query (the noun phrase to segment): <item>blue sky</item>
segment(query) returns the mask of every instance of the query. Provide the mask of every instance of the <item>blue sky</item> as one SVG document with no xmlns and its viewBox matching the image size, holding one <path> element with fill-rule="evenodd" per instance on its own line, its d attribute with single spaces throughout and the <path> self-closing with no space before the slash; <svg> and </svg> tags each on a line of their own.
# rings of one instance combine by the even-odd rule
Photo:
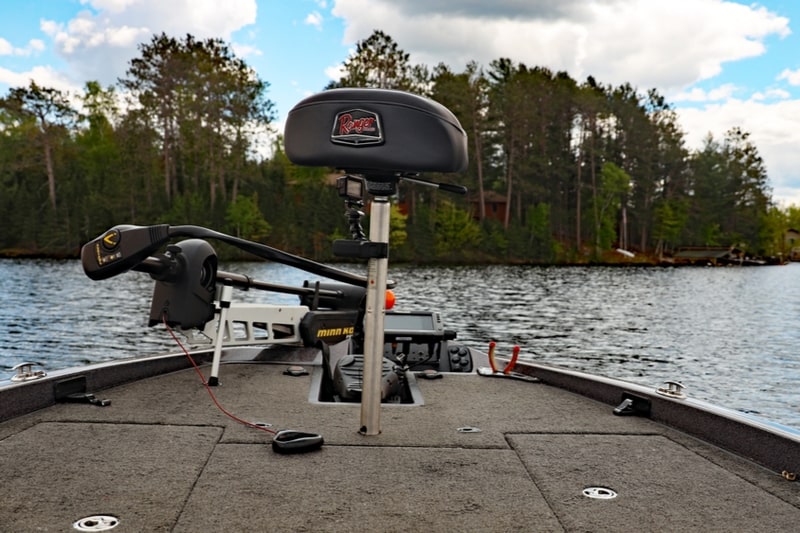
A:
<svg viewBox="0 0 800 533">
<path fill-rule="evenodd" d="M 783 204 L 800 203 L 800 1 L 772 0 L 756 3 L 728 0 L 494 0 L 132 0 L 1 0 L 0 5 L 0 96 L 13 86 L 26 85 L 31 77 L 41 84 L 69 91 L 79 91 L 86 81 L 95 79 L 107 86 L 124 74 L 129 60 L 137 55 L 137 43 L 148 42 L 152 33 L 224 38 L 270 85 L 268 97 L 276 103 L 280 125 L 288 110 L 300 99 L 323 88 L 357 43 L 379 28 L 391 35 L 415 62 L 432 66 L 442 61 L 458 71 L 471 59 L 485 65 L 499 57 L 567 72 L 579 82 L 591 75 L 604 84 L 630 83 L 642 92 L 655 87 L 676 108 L 690 148 L 698 148 L 708 132 L 720 139 L 727 129 L 737 126 L 749 131 L 767 166 L 775 199 Z"/>
</svg>

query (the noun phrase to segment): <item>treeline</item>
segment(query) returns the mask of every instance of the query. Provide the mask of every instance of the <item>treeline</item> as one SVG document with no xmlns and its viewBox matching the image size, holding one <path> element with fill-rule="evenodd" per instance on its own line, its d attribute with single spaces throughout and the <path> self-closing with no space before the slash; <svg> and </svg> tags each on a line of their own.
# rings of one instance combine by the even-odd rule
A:
<svg viewBox="0 0 800 533">
<path fill-rule="evenodd" d="M 564 262 L 601 260 L 608 251 L 620 247 L 652 258 L 686 245 L 736 246 L 758 255 L 781 254 L 785 228 L 800 227 L 799 209 L 781 210 L 772 205 L 766 168 L 747 132 L 734 127 L 721 139 L 708 138 L 702 150 L 688 151 L 673 108 L 654 89 L 642 94 L 629 85 L 606 86 L 590 77 L 581 84 L 566 74 L 501 58 L 484 67 L 472 62 L 461 72 L 442 64 L 432 67 L 410 64 L 409 57 L 387 34 L 377 31 L 357 45 L 355 54 L 344 62 L 342 79 L 329 85 L 404 89 L 434 98 L 455 112 L 469 136 L 470 166 L 465 174 L 430 177 L 467 185 L 471 194 L 460 198 L 403 182 L 392 217 L 392 259 L 415 261 L 491 261 Z M 35 84 L 11 89 L 0 101 L 0 207 L 4 214 L 0 243 L 2 254 L 76 255 L 80 245 L 115 224 L 198 224 L 259 241 L 320 260 L 331 260 L 331 240 L 347 236 L 344 206 L 329 182 L 334 169 L 302 168 L 288 162 L 279 137 L 266 135 L 275 119 L 274 105 L 267 97 L 268 85 L 220 39 L 173 38 L 163 34 L 144 44 L 119 83 L 105 88 L 90 80 L 79 96 Z"/>
</svg>

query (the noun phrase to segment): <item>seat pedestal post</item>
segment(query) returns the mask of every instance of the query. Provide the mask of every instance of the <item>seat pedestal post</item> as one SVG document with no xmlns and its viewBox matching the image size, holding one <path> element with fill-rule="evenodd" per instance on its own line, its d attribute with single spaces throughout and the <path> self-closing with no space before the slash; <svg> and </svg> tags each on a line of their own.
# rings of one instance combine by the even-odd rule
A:
<svg viewBox="0 0 800 533">
<path fill-rule="evenodd" d="M 388 257 L 369 258 L 368 263 L 365 318 L 364 319 L 364 363 L 361 404 L 361 422 L 360 433 L 367 435 L 378 435 L 381 431 L 380 420 L 382 367 L 384 336 L 385 303 L 388 274 Z M 373 199 L 371 210 L 370 233 L 369 238 L 371 242 L 388 243 L 389 237 L 391 208 L 388 197 L 378 196 Z"/>
</svg>

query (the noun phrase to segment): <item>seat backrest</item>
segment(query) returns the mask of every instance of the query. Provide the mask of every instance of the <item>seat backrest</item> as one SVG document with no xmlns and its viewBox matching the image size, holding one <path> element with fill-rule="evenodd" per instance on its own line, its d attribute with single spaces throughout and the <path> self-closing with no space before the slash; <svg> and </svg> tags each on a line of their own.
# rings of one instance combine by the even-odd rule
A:
<svg viewBox="0 0 800 533">
<path fill-rule="evenodd" d="M 346 88 L 324 91 L 302 100 L 288 113 L 284 136 L 284 148 L 289 159 L 296 164 L 312 166 L 327 166 L 367 175 L 374 174 L 429 172 L 461 172 L 467 168 L 467 137 L 457 118 L 445 107 L 430 99 L 400 91 L 381 89 Z"/>
</svg>

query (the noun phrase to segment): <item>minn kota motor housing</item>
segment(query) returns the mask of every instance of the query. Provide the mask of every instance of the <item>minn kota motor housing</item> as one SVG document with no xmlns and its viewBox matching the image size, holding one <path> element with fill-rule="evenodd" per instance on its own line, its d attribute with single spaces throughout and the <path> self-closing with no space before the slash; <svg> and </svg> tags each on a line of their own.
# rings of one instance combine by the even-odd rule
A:
<svg viewBox="0 0 800 533">
<path fill-rule="evenodd" d="M 206 323 L 213 319 L 215 311 L 214 300 L 215 295 L 218 260 L 214 248 L 203 239 L 188 239 L 176 244 L 169 245 L 165 253 L 159 258 L 171 267 L 160 273 L 150 273 L 156 282 L 151 303 L 149 325 L 153 326 L 164 321 L 172 327 L 179 327 L 185 330 L 193 328 L 202 329 Z"/>
</svg>

